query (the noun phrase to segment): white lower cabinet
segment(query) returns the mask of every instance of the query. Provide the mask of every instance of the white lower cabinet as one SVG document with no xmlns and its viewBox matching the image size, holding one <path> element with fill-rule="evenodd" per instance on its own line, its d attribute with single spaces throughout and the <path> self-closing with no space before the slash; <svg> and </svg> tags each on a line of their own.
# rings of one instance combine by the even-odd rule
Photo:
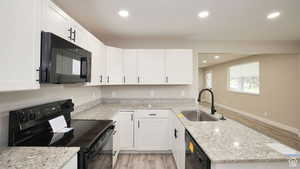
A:
<svg viewBox="0 0 300 169">
<path fill-rule="evenodd" d="M 63 169 L 78 169 L 78 155 L 77 154 L 75 155 L 71 158 L 72 159 L 68 161 L 62 168 Z"/>
<path fill-rule="evenodd" d="M 135 122 L 135 142 L 136 150 L 158 150 L 156 151 L 165 150 L 169 150 L 169 138 L 167 132 L 168 134 L 169 128 L 169 121 L 168 116 L 160 116 L 160 114 L 170 113 L 169 112 L 164 110 L 159 111 L 155 110 L 145 110 L 141 111 L 136 111 Z"/>
<path fill-rule="evenodd" d="M 179 119 L 169 110 L 134 110 L 136 111 L 123 112 L 119 112 L 116 119 L 119 133 L 119 150 L 125 150 L 140 151 L 140 152 L 147 151 L 167 151 L 171 150 L 173 154 L 178 169 L 185 169 L 185 127 L 181 123 Z"/>
<path fill-rule="evenodd" d="M 174 114 L 172 117 L 171 131 L 170 134 L 171 138 L 171 142 L 172 152 L 178 169 L 185 169 L 185 129 L 184 127 L 179 120 Z"/>
<path fill-rule="evenodd" d="M 113 134 L 113 169 L 115 165 L 118 158 L 119 153 L 120 149 L 120 134 L 119 129 L 120 131 L 118 119 L 120 117 L 116 116 L 118 117 L 114 118 L 115 124 L 115 128 Z"/>
<path fill-rule="evenodd" d="M 119 136 L 120 142 L 119 146 L 120 150 L 133 150 L 134 148 L 134 116 L 133 118 L 134 113 L 132 112 L 119 112 L 117 119 L 118 119 L 117 124 L 118 122 L 119 132 Z"/>
</svg>

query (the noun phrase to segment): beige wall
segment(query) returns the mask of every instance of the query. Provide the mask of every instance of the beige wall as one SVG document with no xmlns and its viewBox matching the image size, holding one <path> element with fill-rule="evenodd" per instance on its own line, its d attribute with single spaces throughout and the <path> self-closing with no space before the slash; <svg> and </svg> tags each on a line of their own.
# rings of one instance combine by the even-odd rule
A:
<svg viewBox="0 0 300 169">
<path fill-rule="evenodd" d="M 296 128 L 300 129 L 300 110 L 298 109 L 300 97 L 299 92 L 300 63 L 298 55 L 281 55 L 262 55 L 252 56 L 222 64 L 206 68 L 205 70 L 211 70 L 213 73 L 213 87 L 216 97 L 216 102 L 223 105 L 252 114 Z M 242 63 L 250 62 L 253 61 L 260 61 L 260 94 L 256 95 L 244 94 L 232 92 L 227 90 L 227 70 L 229 66 Z M 269 115 L 265 116 L 266 111 Z"/>
<path fill-rule="evenodd" d="M 44 103 L 58 100 L 72 98 L 75 105 L 79 105 L 93 100 L 99 99 L 101 96 L 101 91 L 99 87 L 85 87 L 78 85 L 46 85 L 48 86 L 43 85 L 40 90 L 23 91 L 13 92 L 0 93 L 0 146 L 6 146 L 8 141 L 8 111 L 30 106 Z"/>
</svg>

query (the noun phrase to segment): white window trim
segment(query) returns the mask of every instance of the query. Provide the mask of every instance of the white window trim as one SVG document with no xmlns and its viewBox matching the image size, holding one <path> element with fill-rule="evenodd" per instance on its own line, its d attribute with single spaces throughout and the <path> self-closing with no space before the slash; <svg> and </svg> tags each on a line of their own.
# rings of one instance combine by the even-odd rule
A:
<svg viewBox="0 0 300 169">
<path fill-rule="evenodd" d="M 206 77 L 207 79 L 206 75 L 209 73 L 211 73 L 211 88 L 210 89 L 214 88 L 213 87 L 213 71 L 212 70 L 208 70 L 210 71 L 206 71 L 204 74 L 205 78 L 205 88 L 207 88 L 207 80 Z"/>
<path fill-rule="evenodd" d="M 259 87 L 259 93 L 255 93 L 240 91 L 235 90 L 230 88 L 230 67 L 234 66 L 238 66 L 243 65 L 254 63 L 259 63 L 259 83 L 262 84 L 260 83 L 261 81 L 261 74 L 260 76 L 261 72 L 260 74 L 261 69 L 261 65 L 259 61 L 250 61 L 252 62 L 247 62 L 239 64 L 235 64 L 231 65 L 227 68 L 227 90 L 230 92 L 242 94 L 248 95 L 252 95 L 257 96 L 261 95 L 261 86 L 260 84 Z"/>
</svg>

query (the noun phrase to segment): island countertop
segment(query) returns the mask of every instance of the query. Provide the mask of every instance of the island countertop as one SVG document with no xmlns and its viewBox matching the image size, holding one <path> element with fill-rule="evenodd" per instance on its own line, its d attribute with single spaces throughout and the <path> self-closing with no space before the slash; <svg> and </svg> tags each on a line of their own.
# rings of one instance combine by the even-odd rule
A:
<svg viewBox="0 0 300 169">
<path fill-rule="evenodd" d="M 0 168 L 3 169 L 60 169 L 64 167 L 68 161 L 69 161 L 76 155 L 79 150 L 79 147 L 0 147 Z"/>
<path fill-rule="evenodd" d="M 222 163 L 245 162 L 273 162 L 288 161 L 289 157 L 278 152 L 266 145 L 269 143 L 277 143 L 279 142 L 237 122 L 230 119 L 224 121 L 204 122 L 195 122 L 187 120 L 184 116 L 178 116 L 181 122 L 205 152 L 213 163 Z M 151 106 L 147 104 L 100 104 L 88 110 L 76 114 L 71 117 L 74 119 L 94 119 L 98 120 L 109 119 L 113 119 L 117 115 L 119 111 L 123 111 L 145 109 L 169 109 L 177 115 L 184 110 L 201 110 L 205 112 L 210 112 L 209 108 L 196 104 L 192 104 L 165 103 L 161 104 L 151 104 Z"/>
</svg>

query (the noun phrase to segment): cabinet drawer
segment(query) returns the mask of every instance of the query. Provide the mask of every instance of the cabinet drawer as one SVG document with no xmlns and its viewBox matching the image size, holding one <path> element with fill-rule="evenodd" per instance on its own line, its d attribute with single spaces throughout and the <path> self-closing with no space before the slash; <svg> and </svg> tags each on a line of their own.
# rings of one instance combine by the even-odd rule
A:
<svg viewBox="0 0 300 169">
<path fill-rule="evenodd" d="M 135 115 L 134 113 L 135 118 L 168 118 L 169 114 L 170 111 L 168 110 L 139 110 L 135 111 Z"/>
</svg>

